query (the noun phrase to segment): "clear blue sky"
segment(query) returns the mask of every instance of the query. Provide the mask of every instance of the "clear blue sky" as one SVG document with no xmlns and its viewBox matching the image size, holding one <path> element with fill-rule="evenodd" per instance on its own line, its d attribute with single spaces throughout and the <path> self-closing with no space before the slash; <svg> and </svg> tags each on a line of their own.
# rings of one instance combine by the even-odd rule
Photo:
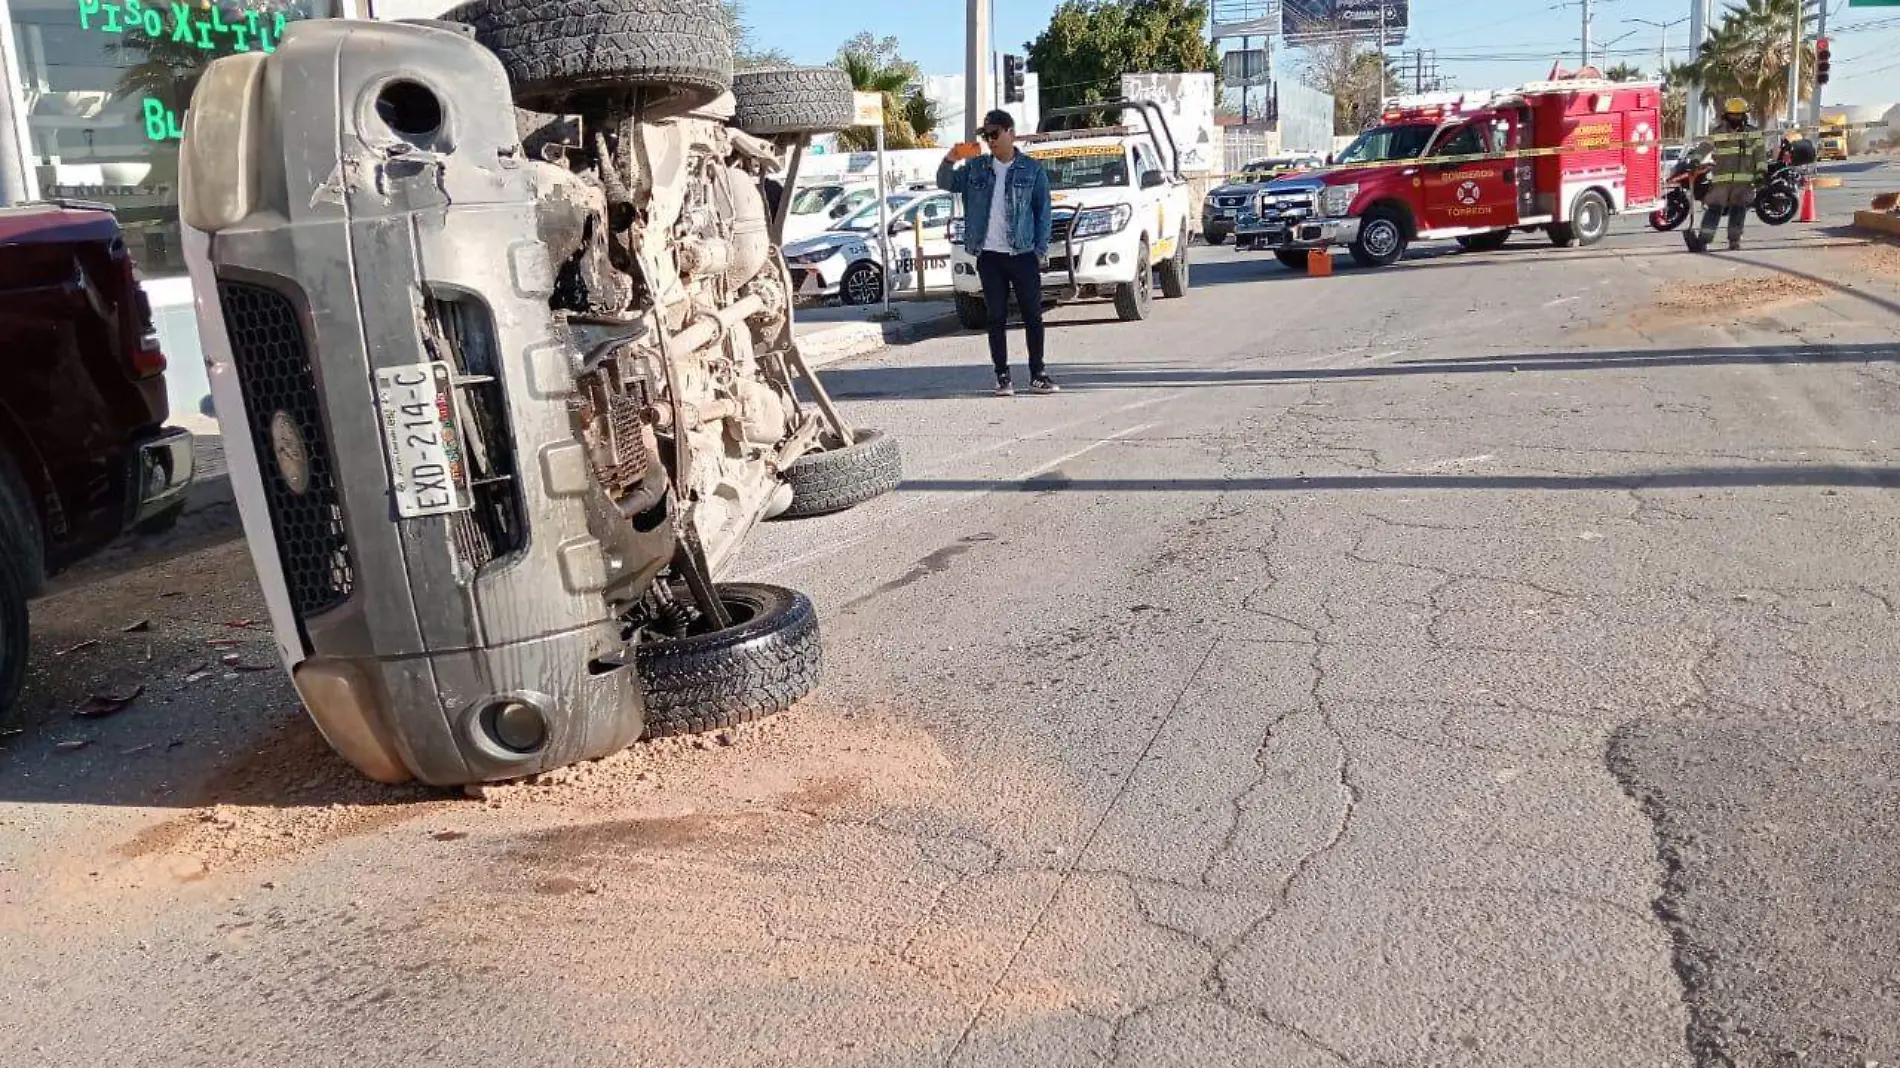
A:
<svg viewBox="0 0 1900 1068">
<path fill-rule="evenodd" d="M 1412 0 L 1412 32 L 1405 46 L 1439 50 L 1442 69 L 1465 87 L 1491 87 L 1540 78 L 1558 53 L 1575 65 L 1580 26 L 1578 7 L 1550 10 L 1557 0 Z M 780 48 L 801 62 L 828 62 L 842 41 L 861 30 L 899 37 L 905 53 L 933 74 L 959 73 L 963 67 L 964 3 L 960 0 L 829 0 L 818 6 L 807 0 L 747 0 L 746 16 L 760 45 Z M 1830 0 L 1835 73 L 1823 99 L 1835 103 L 1900 102 L 1900 8 L 1847 9 L 1843 0 Z M 1687 16 L 1688 0 L 1596 0 L 1595 39 L 1600 43 L 1615 41 L 1611 55 L 1653 71 L 1660 31 L 1627 21 L 1635 18 L 1666 22 Z M 1043 29 L 1056 0 L 994 0 L 994 48 L 1014 51 Z M 1683 58 L 1687 24 L 1669 30 L 1674 58 Z M 1500 53 L 1536 54 L 1540 60 L 1501 60 L 1483 57 Z M 1883 20 L 1897 24 L 1885 29 L 1852 31 L 1852 25 Z"/>
</svg>

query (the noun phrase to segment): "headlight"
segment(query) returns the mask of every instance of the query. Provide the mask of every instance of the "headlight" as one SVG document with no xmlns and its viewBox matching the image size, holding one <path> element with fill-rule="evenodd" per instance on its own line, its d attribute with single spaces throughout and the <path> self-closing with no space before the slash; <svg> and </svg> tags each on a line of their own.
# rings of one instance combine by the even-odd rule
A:
<svg viewBox="0 0 1900 1068">
<path fill-rule="evenodd" d="M 1337 218 L 1349 215 L 1353 202 L 1356 198 L 1360 188 L 1358 183 L 1326 187 L 1322 195 L 1321 210 L 1326 217 Z"/>
<path fill-rule="evenodd" d="M 1087 208 L 1078 213 L 1071 231 L 1073 237 L 1077 239 L 1112 235 L 1119 232 L 1129 224 L 1133 214 L 1132 206 L 1126 204 L 1118 204 L 1111 207 Z"/>
<path fill-rule="evenodd" d="M 1217 206 L 1217 199 L 1215 195 L 1209 194 L 1205 199 L 1205 206 L 1212 207 Z"/>
<path fill-rule="evenodd" d="M 787 257 L 787 263 L 794 265 L 810 265 L 820 263 L 836 255 L 838 248 L 830 247 L 798 254 Z"/>
</svg>

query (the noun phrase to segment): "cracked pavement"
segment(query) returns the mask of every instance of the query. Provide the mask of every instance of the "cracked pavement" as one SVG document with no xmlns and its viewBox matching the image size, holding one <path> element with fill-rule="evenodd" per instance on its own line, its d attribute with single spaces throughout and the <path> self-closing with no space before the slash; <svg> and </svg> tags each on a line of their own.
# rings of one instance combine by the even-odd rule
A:
<svg viewBox="0 0 1900 1068">
<path fill-rule="evenodd" d="M 812 593 L 827 629 L 828 684 L 806 707 L 718 744 L 664 746 L 474 800 L 360 784 L 316 741 L 275 673 L 183 683 L 210 640 L 263 660 L 269 639 L 227 623 L 256 613 L 242 546 L 211 537 L 116 573 L 82 575 L 34 607 L 39 650 L 26 731 L 0 760 L 0 947 L 14 994 L 0 1029 L 0 1064 L 542 1064 L 1337 1068 L 1867 1065 L 1900 1063 L 1900 670 L 1895 339 L 1900 257 L 1825 228 L 1750 229 L 1749 252 L 1691 259 L 1629 218 L 1603 247 L 1555 251 L 1526 236 L 1494 255 L 1423 251 L 1401 268 L 1308 280 L 1231 249 L 1199 250 L 1194 293 L 1141 326 L 1104 322 L 1100 305 L 1055 313 L 1050 355 L 1060 397 L 986 397 L 981 338 L 949 337 L 849 362 L 825 376 L 856 422 L 898 431 L 908 455 L 905 488 L 850 514 L 762 529 L 741 570 Z M 64 712 L 92 685 L 142 671 L 151 695 L 119 719 L 81 725 Z M 1701 299 L 1736 279 L 1801 294 L 1738 313 Z M 117 633 L 129 612 L 154 615 L 150 636 Z M 1831 218 L 1865 195 L 1858 184 L 1823 203 Z"/>
</svg>

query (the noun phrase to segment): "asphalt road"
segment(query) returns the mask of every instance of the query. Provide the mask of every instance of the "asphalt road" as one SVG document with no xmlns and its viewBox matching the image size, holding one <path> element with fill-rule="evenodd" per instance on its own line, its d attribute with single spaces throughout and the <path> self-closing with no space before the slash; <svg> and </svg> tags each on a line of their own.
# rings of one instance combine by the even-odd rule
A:
<svg viewBox="0 0 1900 1068">
<path fill-rule="evenodd" d="M 1130 326 L 1099 306 L 1062 310 L 1050 337 L 1059 397 L 989 398 L 980 338 L 950 337 L 840 365 L 826 376 L 855 419 L 902 435 L 910 478 L 900 492 L 850 514 L 763 530 L 742 570 L 810 591 L 825 614 L 830 676 L 820 696 L 777 722 L 718 741 L 662 746 L 472 799 L 368 786 L 327 754 L 269 663 L 243 549 L 202 528 L 155 562 L 78 576 L 34 609 L 40 656 L 24 730 L 0 764 L 0 953 L 8 978 L 0 1064 L 1065 1066 L 1848 1066 L 1900 1063 L 1900 677 L 1898 249 L 1865 245 L 1833 224 L 1900 172 L 1850 167 L 1821 227 L 1752 228 L 1746 252 L 1697 258 L 1631 219 L 1602 247 L 1557 251 L 1530 237 L 1488 256 L 1425 250 L 1399 268 L 1308 280 L 1258 257 L 1204 249 L 1191 295 Z M 138 703 L 108 719 L 70 715 L 89 693 L 143 683 Z"/>
</svg>

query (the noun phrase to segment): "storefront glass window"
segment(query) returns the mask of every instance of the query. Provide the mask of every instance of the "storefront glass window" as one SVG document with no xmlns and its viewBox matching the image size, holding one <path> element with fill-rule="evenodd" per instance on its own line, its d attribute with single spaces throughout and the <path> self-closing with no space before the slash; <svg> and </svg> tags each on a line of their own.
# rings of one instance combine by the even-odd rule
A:
<svg viewBox="0 0 1900 1068">
<path fill-rule="evenodd" d="M 133 251 L 148 277 L 184 273 L 177 218 L 178 147 L 185 107 L 204 67 L 218 57 L 251 50 L 273 51 L 290 21 L 337 15 L 337 0 L 188 0 L 9 0 L 27 119 L 28 165 L 35 171 L 42 196 L 102 201 L 114 206 Z"/>
</svg>

